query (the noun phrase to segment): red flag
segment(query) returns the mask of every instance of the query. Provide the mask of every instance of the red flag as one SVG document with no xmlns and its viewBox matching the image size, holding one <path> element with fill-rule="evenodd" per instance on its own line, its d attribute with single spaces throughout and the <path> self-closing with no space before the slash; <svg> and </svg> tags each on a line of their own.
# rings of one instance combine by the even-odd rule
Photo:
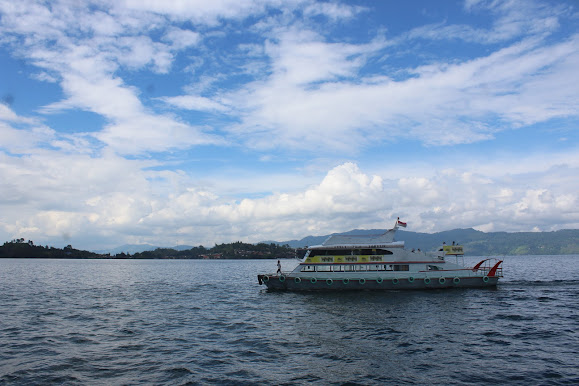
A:
<svg viewBox="0 0 579 386">
<path fill-rule="evenodd" d="M 407 224 L 406 222 L 403 222 L 399 220 L 397 220 L 397 225 L 401 227 L 405 227 L 404 228 L 408 225 Z"/>
</svg>

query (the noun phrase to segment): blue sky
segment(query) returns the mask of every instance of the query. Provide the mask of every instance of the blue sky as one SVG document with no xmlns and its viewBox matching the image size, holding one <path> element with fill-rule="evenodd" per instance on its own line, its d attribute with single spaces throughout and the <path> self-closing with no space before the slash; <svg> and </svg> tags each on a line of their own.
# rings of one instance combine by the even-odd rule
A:
<svg viewBox="0 0 579 386">
<path fill-rule="evenodd" d="M 579 14 L 576 1 L 314 1 L 310 0 L 112 1 L 0 1 L 0 241 L 22 237 L 43 244 L 98 250 L 123 244 L 201 245 L 237 241 L 286 240 L 362 228 L 386 228 L 400 215 L 412 231 L 431 232 L 470 227 L 484 231 L 548 231 L 579 227 L 579 156 L 577 128 L 579 120 Z"/>
</svg>

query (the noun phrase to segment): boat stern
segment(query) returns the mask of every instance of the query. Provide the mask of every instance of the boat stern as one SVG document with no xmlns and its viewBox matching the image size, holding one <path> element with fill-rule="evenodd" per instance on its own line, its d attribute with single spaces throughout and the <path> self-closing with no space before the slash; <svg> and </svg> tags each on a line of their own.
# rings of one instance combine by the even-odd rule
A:
<svg viewBox="0 0 579 386">
<path fill-rule="evenodd" d="M 286 276 L 282 274 L 283 275 L 271 274 L 258 274 L 257 277 L 259 285 L 265 285 L 269 289 L 287 289 L 286 282 Z"/>
<path fill-rule="evenodd" d="M 269 277 L 272 275 L 262 274 L 258 274 L 257 277 L 259 285 L 265 284 L 265 283 L 269 281 Z"/>
</svg>

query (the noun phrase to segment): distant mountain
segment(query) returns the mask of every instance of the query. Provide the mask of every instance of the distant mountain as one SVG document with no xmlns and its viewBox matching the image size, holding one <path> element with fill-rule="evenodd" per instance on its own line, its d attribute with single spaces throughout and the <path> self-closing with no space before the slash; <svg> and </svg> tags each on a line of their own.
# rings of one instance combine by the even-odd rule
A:
<svg viewBox="0 0 579 386">
<path fill-rule="evenodd" d="M 396 240 L 405 242 L 406 248 L 422 249 L 424 251 L 435 251 L 445 242 L 450 245 L 453 241 L 463 245 L 467 254 L 475 256 L 526 255 L 538 255 L 579 254 L 579 230 L 562 230 L 551 232 L 520 232 L 516 233 L 498 232 L 486 233 L 470 228 L 466 229 L 457 229 L 434 233 L 422 233 L 398 230 L 396 234 Z M 129 244 L 112 249 L 97 251 L 95 253 L 116 255 L 123 253 L 132 255 L 149 251 L 153 251 L 159 248 L 170 249 L 178 251 L 186 251 L 195 247 L 187 245 L 180 245 L 168 248 L 144 244 L 137 245 Z M 308 246 L 322 244 L 330 235 L 308 236 L 300 240 L 278 241 L 262 241 L 266 244 L 288 245 L 292 248 L 302 248 Z M 341 234 L 353 235 L 376 234 L 385 232 L 385 229 L 364 230 L 356 229 Z"/>
<path fill-rule="evenodd" d="M 195 247 L 187 245 L 178 245 L 170 248 L 178 251 L 182 251 L 189 250 Z"/>
<path fill-rule="evenodd" d="M 453 242 L 459 243 L 465 247 L 465 251 L 468 255 L 483 256 L 518 255 L 536 255 L 579 254 L 579 230 L 562 230 L 551 232 L 520 232 L 516 233 L 498 232 L 486 233 L 470 228 L 466 229 L 458 229 L 434 233 L 421 233 L 398 230 L 396 234 L 396 240 L 405 242 L 406 248 L 419 248 L 425 251 L 436 251 L 445 241 L 448 245 Z M 302 239 L 278 242 L 272 242 L 281 245 L 286 244 L 293 248 L 302 248 L 306 246 L 318 245 L 324 242 L 330 235 L 322 236 L 309 236 Z M 385 229 L 362 230 L 356 229 L 342 234 L 359 235 L 384 233 Z"/>
<path fill-rule="evenodd" d="M 120 253 L 131 254 L 138 253 L 146 251 L 151 251 L 160 247 L 148 244 L 126 244 L 115 248 L 95 251 L 94 252 L 102 254 L 106 254 L 110 253 L 111 255 L 122 254 Z"/>
<path fill-rule="evenodd" d="M 147 251 L 152 251 L 161 248 L 173 249 L 179 251 L 188 250 L 193 248 L 193 246 L 185 245 L 180 245 L 172 247 L 161 247 L 148 244 L 127 244 L 111 249 L 94 251 L 95 253 L 116 255 L 121 253 L 130 254 L 141 253 Z"/>
</svg>

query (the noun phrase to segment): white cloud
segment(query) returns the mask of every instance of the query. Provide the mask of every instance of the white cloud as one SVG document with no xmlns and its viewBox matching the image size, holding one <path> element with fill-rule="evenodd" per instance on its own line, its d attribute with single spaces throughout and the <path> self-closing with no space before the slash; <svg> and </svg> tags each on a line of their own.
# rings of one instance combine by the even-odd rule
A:
<svg viewBox="0 0 579 386">
<path fill-rule="evenodd" d="M 0 102 L 0 121 L 3 121 L 13 123 L 34 124 L 39 122 L 36 119 L 18 116 L 10 107 Z"/>
<path fill-rule="evenodd" d="M 256 76 L 256 81 L 229 91 L 226 104 L 221 92 L 212 97 L 191 95 L 159 98 L 179 108 L 221 113 L 227 111 L 241 124 L 223 127 L 248 146 L 258 148 L 296 148 L 358 151 L 370 143 L 406 138 L 418 139 L 428 145 L 462 144 L 491 139 L 498 130 L 532 124 L 556 117 L 577 115 L 578 92 L 568 80 L 576 76 L 574 69 L 579 65 L 577 36 L 548 48 L 540 38 L 528 39 L 476 59 L 451 64 L 438 63 L 405 69 L 411 77 L 396 81 L 377 73 L 362 75 L 369 59 L 379 59 L 404 40 L 387 41 L 380 37 L 363 44 L 331 42 L 302 23 L 290 23 L 286 26 L 270 26 L 264 52 L 272 65 L 265 69 L 261 55 L 239 67 Z M 94 13 L 82 5 L 67 8 L 64 3 L 56 3 L 51 9 L 37 5 L 18 10 L 5 4 L 5 32 L 35 36 L 24 45 L 37 65 L 59 76 L 67 99 L 47 105 L 43 111 L 80 108 L 103 115 L 110 123 L 96 138 L 104 139 L 125 138 L 112 133 L 112 128 L 134 126 L 124 119 L 132 116 L 140 124 L 147 120 L 167 122 L 171 128 L 182 128 L 184 123 L 167 116 L 152 118 L 156 112 L 145 110 L 138 91 L 115 74 L 119 69 L 138 70 L 147 68 L 159 73 L 167 73 L 172 67 L 176 51 L 199 45 L 202 40 L 200 33 L 170 25 L 163 15 L 180 20 L 186 17 L 205 25 L 229 18 L 237 20 L 281 5 L 275 2 L 201 2 L 193 7 L 184 2 L 136 2 L 128 1 L 106 9 L 102 3 Z M 532 36 L 540 33 L 524 26 L 556 16 L 558 11 L 536 5 L 525 11 L 511 3 L 484 3 L 466 3 L 467 10 L 485 10 L 496 13 L 499 26 L 510 24 L 518 26 L 512 37 L 522 33 Z M 155 141 L 154 151 L 214 141 L 199 129 L 176 130 L 187 136 L 173 140 L 151 141 L 156 135 L 145 130 L 148 125 L 143 128 L 143 141 L 134 136 L 135 146 L 120 145 L 115 147 L 145 151 Z M 348 18 L 363 10 L 334 3 L 295 2 L 284 5 L 290 10 L 303 9 L 306 14 L 322 13 Z M 224 81 L 223 74 L 216 74 L 190 87 L 192 91 L 206 88 L 203 82 L 208 79 Z M 148 34 L 152 30 L 166 43 L 154 41 Z M 45 46 L 46 39 L 55 39 L 55 46 Z M 30 23 L 38 25 L 37 32 L 31 33 Z M 88 25 L 81 23 L 84 15 L 88 15 Z M 405 38 L 420 35 L 415 31 Z M 87 29 L 93 33 L 78 33 Z"/>
<path fill-rule="evenodd" d="M 342 4 L 337 3 L 325 2 L 314 2 L 314 3 L 307 5 L 304 10 L 304 14 L 308 16 L 313 16 L 322 15 L 326 16 L 332 20 L 341 20 L 351 18 L 364 11 L 368 11 L 368 9 L 364 7 L 356 6 L 350 6 Z"/>
<path fill-rule="evenodd" d="M 183 95 L 185 96 L 168 97 L 158 98 L 168 104 L 176 107 L 188 110 L 210 111 L 214 111 L 223 112 L 229 110 L 229 108 L 222 104 L 216 101 L 209 98 L 199 96 L 191 95 Z"/>
<path fill-rule="evenodd" d="M 172 50 L 191 46 L 199 40 L 198 34 L 175 28 L 169 28 L 165 37 L 171 42 L 171 46 L 154 41 L 140 30 L 146 20 L 156 20 L 145 14 L 137 24 L 135 17 L 122 14 L 117 7 L 108 14 L 99 11 L 92 13 L 81 4 L 68 8 L 62 3 L 57 2 L 49 8 L 38 5 L 19 8 L 4 5 L 5 18 L 3 28 L 13 34 L 31 34 L 37 38 L 27 40 L 22 54 L 35 60 L 36 65 L 58 75 L 60 84 L 66 96 L 64 100 L 47 105 L 41 111 L 54 113 L 69 109 L 80 109 L 93 112 L 105 117 L 109 124 L 92 135 L 123 154 L 151 151 L 163 151 L 173 148 L 182 148 L 194 145 L 224 142 L 203 133 L 203 128 L 192 126 L 165 115 L 158 115 L 144 108 L 136 88 L 126 85 L 122 79 L 114 74 L 120 67 L 136 70 L 151 65 L 153 70 L 164 74 L 170 69 L 173 59 Z M 86 35 L 75 33 L 79 30 L 88 29 L 94 33 Z M 55 39 L 52 45 L 45 45 L 46 39 Z M 28 26 L 32 23 L 36 25 L 33 34 Z M 84 15 L 88 16 L 88 24 L 84 25 Z M 164 24 L 153 28 L 163 29 Z M 118 19 L 112 19 L 114 14 Z"/>
<path fill-rule="evenodd" d="M 194 145 L 224 143 L 221 139 L 204 133 L 203 128 L 195 127 L 179 121 L 169 116 L 157 115 L 145 109 L 136 95 L 136 90 L 122 84 L 122 80 L 104 75 L 93 74 L 91 79 L 73 74 L 65 74 L 62 84 L 69 95 L 68 99 L 44 107 L 45 112 L 55 111 L 77 107 L 97 113 L 105 117 L 111 122 L 100 131 L 90 134 L 112 148 L 120 154 L 138 154 L 148 151 L 163 151 L 173 148 L 186 148 Z"/>
<path fill-rule="evenodd" d="M 373 141 L 385 141 L 402 137 L 417 139 L 429 145 L 441 145 L 470 143 L 491 139 L 495 132 L 545 121 L 553 117 L 579 116 L 579 91 L 569 80 L 578 77 L 574 68 L 579 67 L 579 40 L 577 36 L 557 44 L 545 47 L 540 40 L 530 39 L 479 58 L 449 65 L 444 63 L 422 66 L 413 69 L 414 77 L 397 81 L 386 79 L 365 83 L 338 78 L 350 77 L 361 69 L 361 55 L 368 55 L 381 44 L 371 44 L 359 47 L 312 42 L 313 36 L 303 33 L 300 39 L 293 34 L 288 43 L 283 41 L 267 50 L 272 56 L 274 71 L 268 81 L 254 83 L 237 97 L 237 105 L 246 105 L 243 124 L 234 128 L 235 133 L 247 135 L 249 144 L 256 147 L 285 146 L 329 151 L 351 149 L 355 151 Z M 310 63 L 308 53 L 331 52 L 320 62 Z"/>
<path fill-rule="evenodd" d="M 318 183 L 308 186 L 299 185 L 302 178 L 293 175 L 294 186 L 301 186 L 297 191 L 272 193 L 260 198 L 233 200 L 215 190 L 193 185 L 186 175 L 178 173 L 145 171 L 146 164 L 107 154 L 97 158 L 79 155 L 57 156 L 53 152 L 45 151 L 25 158 L 16 158 L 4 154 L 0 159 L 0 179 L 10 182 L 3 185 L 0 205 L 3 215 L 0 219 L 0 234 L 5 234 L 7 238 L 22 237 L 44 243 L 53 238 L 67 237 L 67 241 L 96 248 L 100 245 L 114 246 L 129 242 L 169 245 L 182 243 L 197 245 L 240 240 L 254 242 L 262 240 L 300 238 L 310 234 L 324 234 L 359 228 L 382 228 L 391 226 L 391 221 L 398 216 L 408 221 L 411 231 L 435 231 L 472 226 L 489 231 L 502 230 L 560 229 L 579 222 L 579 187 L 575 177 L 579 169 L 577 165 L 547 170 L 534 174 L 531 186 L 523 175 L 508 175 L 504 173 L 478 174 L 458 169 L 444 172 L 435 170 L 422 177 L 385 179 L 390 176 L 368 175 L 353 163 L 345 163 L 330 170 Z M 572 194 L 566 189 L 574 184 L 577 189 Z M 91 245 L 87 233 L 96 240 Z M 527 181 L 526 186 L 520 183 L 521 177 Z M 509 170 L 503 159 L 503 170 Z"/>
<path fill-rule="evenodd" d="M 168 46 L 158 43 L 152 41 L 150 37 L 146 36 L 119 37 L 116 42 L 116 47 L 119 51 L 115 59 L 122 65 L 134 69 L 139 69 L 144 67 L 152 62 L 154 71 L 160 73 L 167 73 L 173 61 L 173 56 Z"/>
<path fill-rule="evenodd" d="M 418 27 L 408 33 L 408 38 L 418 38 L 438 40 L 445 40 L 454 39 L 483 44 L 491 44 L 503 42 L 518 38 L 522 36 L 550 34 L 560 26 L 557 18 L 563 9 L 562 5 L 555 6 L 547 5 L 531 0 L 525 1 L 511 1 L 465 1 L 464 8 L 469 12 L 476 13 L 491 12 L 494 16 L 490 29 L 478 28 L 468 25 L 447 25 L 446 22 Z"/>
<path fill-rule="evenodd" d="M 44 111 L 49 112 L 57 112 L 60 110 L 78 108 L 91 111 L 110 119 L 121 119 L 131 117 L 145 111 L 136 95 L 136 90 L 124 85 L 122 79 L 113 77 L 100 73 L 93 73 L 90 78 L 80 74 L 71 73 L 65 74 L 61 84 L 66 92 L 69 96 L 66 100 L 51 104 L 44 107 Z"/>
<path fill-rule="evenodd" d="M 195 145 L 226 144 L 220 138 L 203 133 L 202 128 L 194 127 L 187 124 L 178 122 L 170 117 L 146 114 L 133 115 L 126 119 L 118 120 L 101 131 L 93 135 L 114 150 L 119 154 L 140 154 L 150 151 L 162 152 L 171 149 L 184 149 Z"/>
<path fill-rule="evenodd" d="M 83 22 L 80 28 L 92 31 L 98 36 L 108 36 L 113 37 L 122 34 L 124 30 L 123 22 L 114 16 L 102 11 L 96 11 L 91 13 L 87 11 L 83 16 Z"/>
<path fill-rule="evenodd" d="M 274 82 L 280 81 L 295 86 L 306 86 L 311 83 L 337 79 L 345 77 L 349 78 L 357 74 L 358 70 L 364 62 L 364 56 L 383 48 L 386 43 L 378 41 L 363 45 L 324 42 L 322 37 L 311 31 L 295 28 L 281 33 L 278 38 L 279 43 L 271 42 L 266 45 L 266 53 L 272 58 L 273 66 Z"/>
<path fill-rule="evenodd" d="M 26 117 L 18 116 L 14 111 L 4 104 L 0 104 L 0 136 L 2 139 L 0 143 L 0 149 L 4 149 L 12 153 L 17 154 L 27 153 L 34 150 L 39 145 L 49 143 L 55 139 L 56 135 L 55 131 L 44 125 L 38 119 Z"/>
<path fill-rule="evenodd" d="M 189 30 L 185 30 L 173 27 L 169 29 L 164 38 L 172 43 L 172 47 L 177 50 L 180 50 L 198 44 L 201 38 L 200 34 L 196 32 Z"/>
<path fill-rule="evenodd" d="M 120 6 L 129 10 L 145 12 L 151 12 L 168 16 L 177 20 L 191 20 L 196 23 L 215 25 L 222 19 L 241 19 L 253 14 L 263 13 L 267 6 L 280 6 L 281 0 L 260 0 L 248 1 L 226 0 L 200 0 L 196 1 L 178 0 L 163 2 L 152 0 L 124 0 Z"/>
<path fill-rule="evenodd" d="M 0 121 L 0 136 L 2 140 L 0 144 L 0 148 L 7 149 L 13 153 L 27 153 L 33 150 L 40 144 L 49 143 L 55 136 L 55 132 L 50 128 L 43 126 L 39 126 L 23 129 L 16 129 Z"/>
</svg>

